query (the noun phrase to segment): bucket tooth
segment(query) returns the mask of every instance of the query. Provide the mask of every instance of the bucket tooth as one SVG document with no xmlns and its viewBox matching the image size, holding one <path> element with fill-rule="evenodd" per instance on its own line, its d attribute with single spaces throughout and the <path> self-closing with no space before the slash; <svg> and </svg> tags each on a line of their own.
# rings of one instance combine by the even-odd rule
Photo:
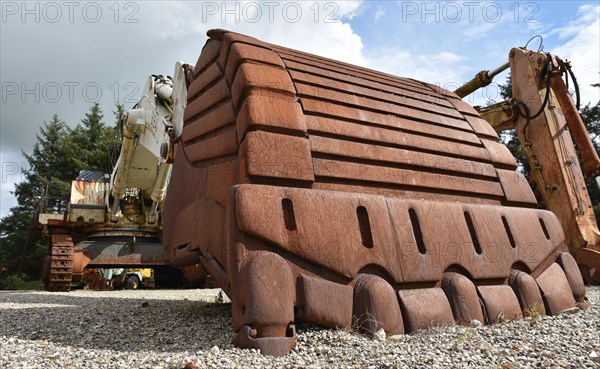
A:
<svg viewBox="0 0 600 369">
<path fill-rule="evenodd" d="M 540 290 L 534 278 L 530 275 L 521 271 L 513 271 L 510 278 L 509 283 L 513 289 L 518 300 L 522 311 L 525 317 L 531 316 L 535 312 L 541 315 L 546 315 L 546 311 Z"/>
<path fill-rule="evenodd" d="M 478 286 L 477 288 L 478 292 L 481 297 L 484 306 L 487 324 L 491 324 L 500 323 L 509 320 L 514 320 L 523 318 L 520 306 L 516 296 L 511 287 L 506 285 L 493 285 L 491 286 Z"/>
<path fill-rule="evenodd" d="M 375 275 L 363 274 L 359 274 L 355 280 L 353 301 L 353 326 L 360 332 L 368 334 L 372 336 L 380 329 L 384 329 L 387 335 L 394 335 L 404 333 L 404 328 L 402 314 L 400 308 L 395 292 L 391 285 L 384 279 Z"/>
<path fill-rule="evenodd" d="M 291 270 L 287 262 L 276 253 L 264 252 L 259 252 L 242 267 L 241 277 L 237 282 L 246 284 L 246 288 L 237 290 L 238 294 L 234 295 L 232 303 L 242 307 L 241 311 L 235 308 L 234 313 L 242 315 L 234 318 L 234 322 L 244 322 L 234 339 L 234 343 L 241 347 L 260 349 L 262 354 L 279 356 L 283 353 L 287 353 L 294 344 L 296 339 L 295 330 L 293 326 L 294 316 L 295 290 L 294 281 Z"/>
<path fill-rule="evenodd" d="M 483 313 L 475 285 L 470 279 L 463 275 L 453 272 L 446 272 L 443 276 L 441 286 L 442 290 L 444 291 L 452 309 L 454 319 L 460 324 L 469 325 L 472 320 L 477 320 L 483 323 L 484 319 Z"/>
<path fill-rule="evenodd" d="M 451 307 L 445 294 L 441 288 L 422 288 L 420 289 L 414 289 L 400 290 L 398 294 L 405 324 L 405 332 L 411 333 L 417 330 L 433 327 L 442 326 L 448 326 L 454 323 Z"/>
<path fill-rule="evenodd" d="M 576 301 L 571 290 L 568 280 L 562 268 L 556 263 L 554 263 L 549 267 L 536 278 L 537 283 L 540 288 L 545 305 L 546 311 L 549 315 L 557 315 L 563 311 L 572 308 L 576 306 Z"/>
<path fill-rule="evenodd" d="M 257 330 L 249 325 L 244 325 L 236 334 L 233 341 L 235 346 L 239 347 L 259 350 L 263 355 L 276 356 L 282 356 L 290 352 L 294 345 L 296 340 L 296 335 L 295 326 L 292 324 L 287 327 L 285 335 L 280 337 L 275 336 L 259 337 L 257 335 Z"/>
<path fill-rule="evenodd" d="M 560 265 L 564 272 L 574 297 L 577 303 L 585 303 L 585 292 L 586 294 L 584 283 L 578 266 L 575 260 L 571 254 L 564 252 L 558 256 L 556 261 Z"/>
<path fill-rule="evenodd" d="M 296 311 L 296 318 L 303 320 L 333 327 L 348 328 L 352 326 L 352 305 L 353 287 L 328 281 L 324 279 L 302 274 L 299 278 L 299 296 L 298 307 Z"/>
</svg>

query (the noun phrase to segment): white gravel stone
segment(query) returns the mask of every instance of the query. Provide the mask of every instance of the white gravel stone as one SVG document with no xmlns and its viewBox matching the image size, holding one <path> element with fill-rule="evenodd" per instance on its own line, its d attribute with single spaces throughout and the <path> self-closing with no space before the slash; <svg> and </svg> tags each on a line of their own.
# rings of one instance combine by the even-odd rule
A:
<svg viewBox="0 0 600 369">
<path fill-rule="evenodd" d="M 482 324 L 479 320 L 475 319 L 474 319 L 470 321 L 470 326 L 474 328 L 480 327 Z"/>
<path fill-rule="evenodd" d="M 375 340 L 380 341 L 385 341 L 386 339 L 386 334 L 384 330 L 385 329 L 380 328 L 379 330 L 375 332 L 374 337 Z"/>
<path fill-rule="evenodd" d="M 215 303 L 219 290 L 155 290 L 98 292 L 92 291 L 76 291 L 68 293 L 22 292 L 0 292 L 0 368 L 151 368 L 180 369 L 193 361 L 200 368 L 489 368 L 600 368 L 597 362 L 600 349 L 600 287 L 587 287 L 587 293 L 592 305 L 587 311 L 553 317 L 538 317 L 533 325 L 529 319 L 476 328 L 455 326 L 420 331 L 410 335 L 393 336 L 384 341 L 373 340 L 348 330 L 330 330 L 304 324 L 297 325 L 298 341 L 290 354 L 277 358 L 261 356 L 256 350 L 243 350 L 232 346 L 231 307 L 226 297 L 224 303 Z"/>
</svg>

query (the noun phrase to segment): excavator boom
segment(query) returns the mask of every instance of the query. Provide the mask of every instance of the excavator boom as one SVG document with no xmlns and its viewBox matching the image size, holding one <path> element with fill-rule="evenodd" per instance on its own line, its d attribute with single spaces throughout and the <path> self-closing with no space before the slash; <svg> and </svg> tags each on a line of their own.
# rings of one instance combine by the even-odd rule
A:
<svg viewBox="0 0 600 369">
<path fill-rule="evenodd" d="M 600 284 L 600 234 L 590 198 L 584 180 L 584 174 L 588 176 L 598 176 L 600 169 L 600 160 L 578 111 L 568 92 L 567 87 L 563 79 L 567 73 L 571 74 L 569 63 L 554 55 L 536 52 L 521 48 L 514 48 L 510 53 L 509 58 L 511 73 L 512 99 L 480 110 L 481 115 L 498 132 L 515 128 L 531 168 L 530 181 L 540 196 L 544 207 L 556 214 L 564 231 L 569 250 L 575 257 L 585 280 L 592 284 Z M 583 163 L 583 171 L 579 163 L 575 145 L 580 153 Z M 467 90 L 460 88 L 458 92 Z"/>
</svg>

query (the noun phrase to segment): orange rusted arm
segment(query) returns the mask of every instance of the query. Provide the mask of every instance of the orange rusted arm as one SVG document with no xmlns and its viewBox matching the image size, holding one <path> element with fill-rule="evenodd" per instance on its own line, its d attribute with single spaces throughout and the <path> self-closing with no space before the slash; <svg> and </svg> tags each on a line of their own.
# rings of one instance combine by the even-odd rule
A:
<svg viewBox="0 0 600 369">
<path fill-rule="evenodd" d="M 583 173 L 597 175 L 600 166 L 598 157 L 579 114 L 570 97 L 558 67 L 561 63 L 558 57 L 534 52 L 520 48 L 514 48 L 510 54 L 512 89 L 513 98 L 522 105 L 526 105 L 530 113 L 536 115 L 528 120 L 522 117 L 517 120 L 515 125 L 518 136 L 532 169 L 530 179 L 543 198 L 544 206 L 558 216 L 565 235 L 565 239 L 580 268 L 584 278 L 589 283 L 599 283 L 600 253 L 600 234 L 589 194 L 586 190 Z M 544 105 L 547 63 L 552 63 L 553 70 L 549 76 L 552 92 Z M 584 160 L 584 169 L 580 167 L 572 137 Z M 505 128 L 501 125 L 495 125 L 497 132 Z M 537 112 L 543 108 L 543 113 L 537 116 Z"/>
<path fill-rule="evenodd" d="M 553 73 L 551 80 L 551 86 L 555 93 L 566 120 L 569 129 L 572 134 L 578 149 L 584 161 L 583 171 L 585 175 L 592 176 L 597 176 L 600 172 L 600 160 L 582 120 L 569 94 L 566 86 L 562 78 L 560 73 Z"/>
<path fill-rule="evenodd" d="M 494 69 L 489 71 L 485 70 L 480 71 L 474 78 L 464 84 L 454 91 L 459 97 L 463 98 L 468 95 L 480 88 L 488 86 L 492 81 L 494 77 L 503 71 L 509 68 L 509 62 L 507 62 L 502 65 Z"/>
</svg>

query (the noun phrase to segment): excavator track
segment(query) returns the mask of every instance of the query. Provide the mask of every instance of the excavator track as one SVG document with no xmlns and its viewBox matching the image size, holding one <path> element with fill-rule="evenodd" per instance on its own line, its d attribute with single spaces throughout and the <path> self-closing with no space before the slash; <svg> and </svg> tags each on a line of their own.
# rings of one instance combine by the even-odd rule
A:
<svg viewBox="0 0 600 369">
<path fill-rule="evenodd" d="M 43 271 L 43 278 L 46 289 L 53 292 L 61 292 L 70 291 L 73 276 L 74 254 L 74 246 L 71 236 L 64 234 L 52 234 L 50 240 L 50 249 L 45 257 Z"/>
</svg>

